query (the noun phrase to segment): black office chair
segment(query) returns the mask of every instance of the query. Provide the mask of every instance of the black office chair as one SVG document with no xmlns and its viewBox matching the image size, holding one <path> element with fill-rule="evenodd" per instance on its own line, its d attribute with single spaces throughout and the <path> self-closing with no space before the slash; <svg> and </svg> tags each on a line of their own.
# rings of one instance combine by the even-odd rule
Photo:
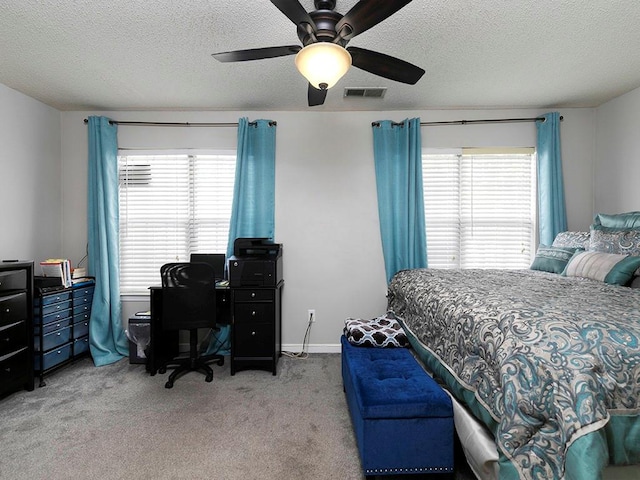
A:
<svg viewBox="0 0 640 480">
<path fill-rule="evenodd" d="M 170 361 L 161 369 L 161 373 L 176 365 L 165 384 L 165 388 L 172 388 L 175 380 L 184 373 L 191 371 L 200 371 L 206 375 L 205 382 L 211 382 L 213 378 L 213 371 L 207 364 L 215 360 L 221 367 L 224 363 L 224 357 L 220 355 L 198 356 L 198 328 L 216 328 L 216 307 L 215 272 L 211 266 L 203 263 L 169 263 L 161 266 L 162 294 L 162 311 L 161 318 L 163 330 L 189 330 L 190 342 L 189 358 L 179 358 Z"/>
</svg>

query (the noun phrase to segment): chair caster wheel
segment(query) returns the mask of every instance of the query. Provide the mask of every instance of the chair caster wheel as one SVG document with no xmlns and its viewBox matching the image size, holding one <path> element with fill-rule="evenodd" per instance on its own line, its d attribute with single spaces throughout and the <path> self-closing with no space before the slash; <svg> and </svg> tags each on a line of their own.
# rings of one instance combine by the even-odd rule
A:
<svg viewBox="0 0 640 480">
<path fill-rule="evenodd" d="M 213 378 L 213 376 L 211 375 L 207 375 L 205 379 L 206 382 L 212 382 Z"/>
<path fill-rule="evenodd" d="M 162 367 L 158 369 L 158 373 L 163 374 L 167 372 L 166 367 Z"/>
<path fill-rule="evenodd" d="M 173 387 L 173 382 L 168 382 L 170 381 L 166 382 L 165 387 L 165 388 L 170 389 Z"/>
<path fill-rule="evenodd" d="M 219 366 L 223 366 L 224 364 L 224 358 L 223 358 L 219 360 L 218 359 L 217 364 Z"/>
</svg>

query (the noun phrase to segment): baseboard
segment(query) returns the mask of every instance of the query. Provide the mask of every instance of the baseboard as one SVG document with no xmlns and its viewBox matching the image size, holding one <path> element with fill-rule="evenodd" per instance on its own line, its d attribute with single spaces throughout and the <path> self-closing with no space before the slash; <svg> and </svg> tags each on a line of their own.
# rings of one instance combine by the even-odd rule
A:
<svg viewBox="0 0 640 480">
<path fill-rule="evenodd" d="M 341 353 L 341 345 L 338 343 L 334 344 L 310 344 L 307 348 L 307 353 Z M 290 352 L 295 353 L 302 351 L 302 344 L 282 344 L 282 351 Z M 188 353 L 190 347 L 188 343 L 179 343 L 179 351 L 181 354 Z"/>
<path fill-rule="evenodd" d="M 307 352 L 310 353 L 340 353 L 341 349 L 341 345 L 338 343 L 333 344 L 312 344 L 308 345 Z M 302 352 L 302 344 L 282 344 L 282 351 L 293 352 Z"/>
</svg>

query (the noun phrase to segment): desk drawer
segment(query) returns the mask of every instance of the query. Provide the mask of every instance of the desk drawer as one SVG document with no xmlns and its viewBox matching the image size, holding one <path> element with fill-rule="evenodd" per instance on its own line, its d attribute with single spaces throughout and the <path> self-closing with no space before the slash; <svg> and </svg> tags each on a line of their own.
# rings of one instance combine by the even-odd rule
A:
<svg viewBox="0 0 640 480">
<path fill-rule="evenodd" d="M 0 272 L 0 292 L 5 292 L 13 290 L 23 290 L 27 288 L 27 272 L 24 268 L 19 270 L 9 271 L 4 271 Z"/>
<path fill-rule="evenodd" d="M 238 289 L 233 291 L 234 299 L 235 302 L 253 302 L 257 301 L 266 302 L 270 302 L 274 301 L 275 297 L 275 289 Z"/>
<path fill-rule="evenodd" d="M 273 323 L 273 305 L 268 303 L 243 303 L 234 305 L 234 316 L 233 318 L 234 324 L 249 323 Z"/>
<path fill-rule="evenodd" d="M 27 292 L 11 295 L 4 297 L 0 297 L 0 326 L 14 323 L 26 319 L 28 314 L 27 307 Z"/>
<path fill-rule="evenodd" d="M 26 321 L 20 321 L 18 322 L 0 327 L 0 357 L 23 348 L 27 343 L 27 336 Z"/>
<path fill-rule="evenodd" d="M 72 327 L 68 326 L 44 335 L 42 342 L 42 351 L 47 351 L 59 347 L 64 344 L 70 342 L 71 339 Z M 34 345 L 35 351 L 40 352 L 40 336 L 37 334 L 34 338 Z"/>
<path fill-rule="evenodd" d="M 71 358 L 71 352 L 72 344 L 68 343 L 58 348 L 46 353 L 42 355 L 43 365 L 41 370 L 41 355 L 36 355 L 34 361 L 34 367 L 36 371 L 46 370 L 58 365 Z"/>
<path fill-rule="evenodd" d="M 274 335 L 273 326 L 269 324 L 244 324 L 234 326 L 234 334 L 235 338 L 234 349 L 234 357 L 272 357 L 274 354 L 274 344 L 275 340 Z"/>
</svg>

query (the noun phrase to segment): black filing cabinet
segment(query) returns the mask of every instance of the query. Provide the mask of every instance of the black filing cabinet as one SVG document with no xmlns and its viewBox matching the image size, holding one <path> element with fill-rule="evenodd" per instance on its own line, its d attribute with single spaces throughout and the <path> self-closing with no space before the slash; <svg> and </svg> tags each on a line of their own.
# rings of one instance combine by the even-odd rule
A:
<svg viewBox="0 0 640 480">
<path fill-rule="evenodd" d="M 36 296 L 34 302 L 34 317 L 33 340 L 35 353 L 34 358 L 34 369 L 38 373 L 41 387 L 45 385 L 43 378 L 46 374 L 67 364 L 74 359 L 84 355 L 89 351 L 89 324 L 94 290 L 95 286 L 93 281 L 88 281 L 71 287 L 48 291 L 40 291 Z"/>
<path fill-rule="evenodd" d="M 234 375 L 237 369 L 254 368 L 270 370 L 275 376 L 277 362 L 281 354 L 281 299 L 283 282 L 280 282 L 276 287 L 236 287 L 231 289 L 231 307 L 232 315 L 230 373 Z"/>
<path fill-rule="evenodd" d="M 34 389 L 33 355 L 31 331 L 32 326 L 33 282 L 33 262 L 0 262 L 0 397 L 17 390 L 26 389 L 30 391 Z"/>
</svg>

